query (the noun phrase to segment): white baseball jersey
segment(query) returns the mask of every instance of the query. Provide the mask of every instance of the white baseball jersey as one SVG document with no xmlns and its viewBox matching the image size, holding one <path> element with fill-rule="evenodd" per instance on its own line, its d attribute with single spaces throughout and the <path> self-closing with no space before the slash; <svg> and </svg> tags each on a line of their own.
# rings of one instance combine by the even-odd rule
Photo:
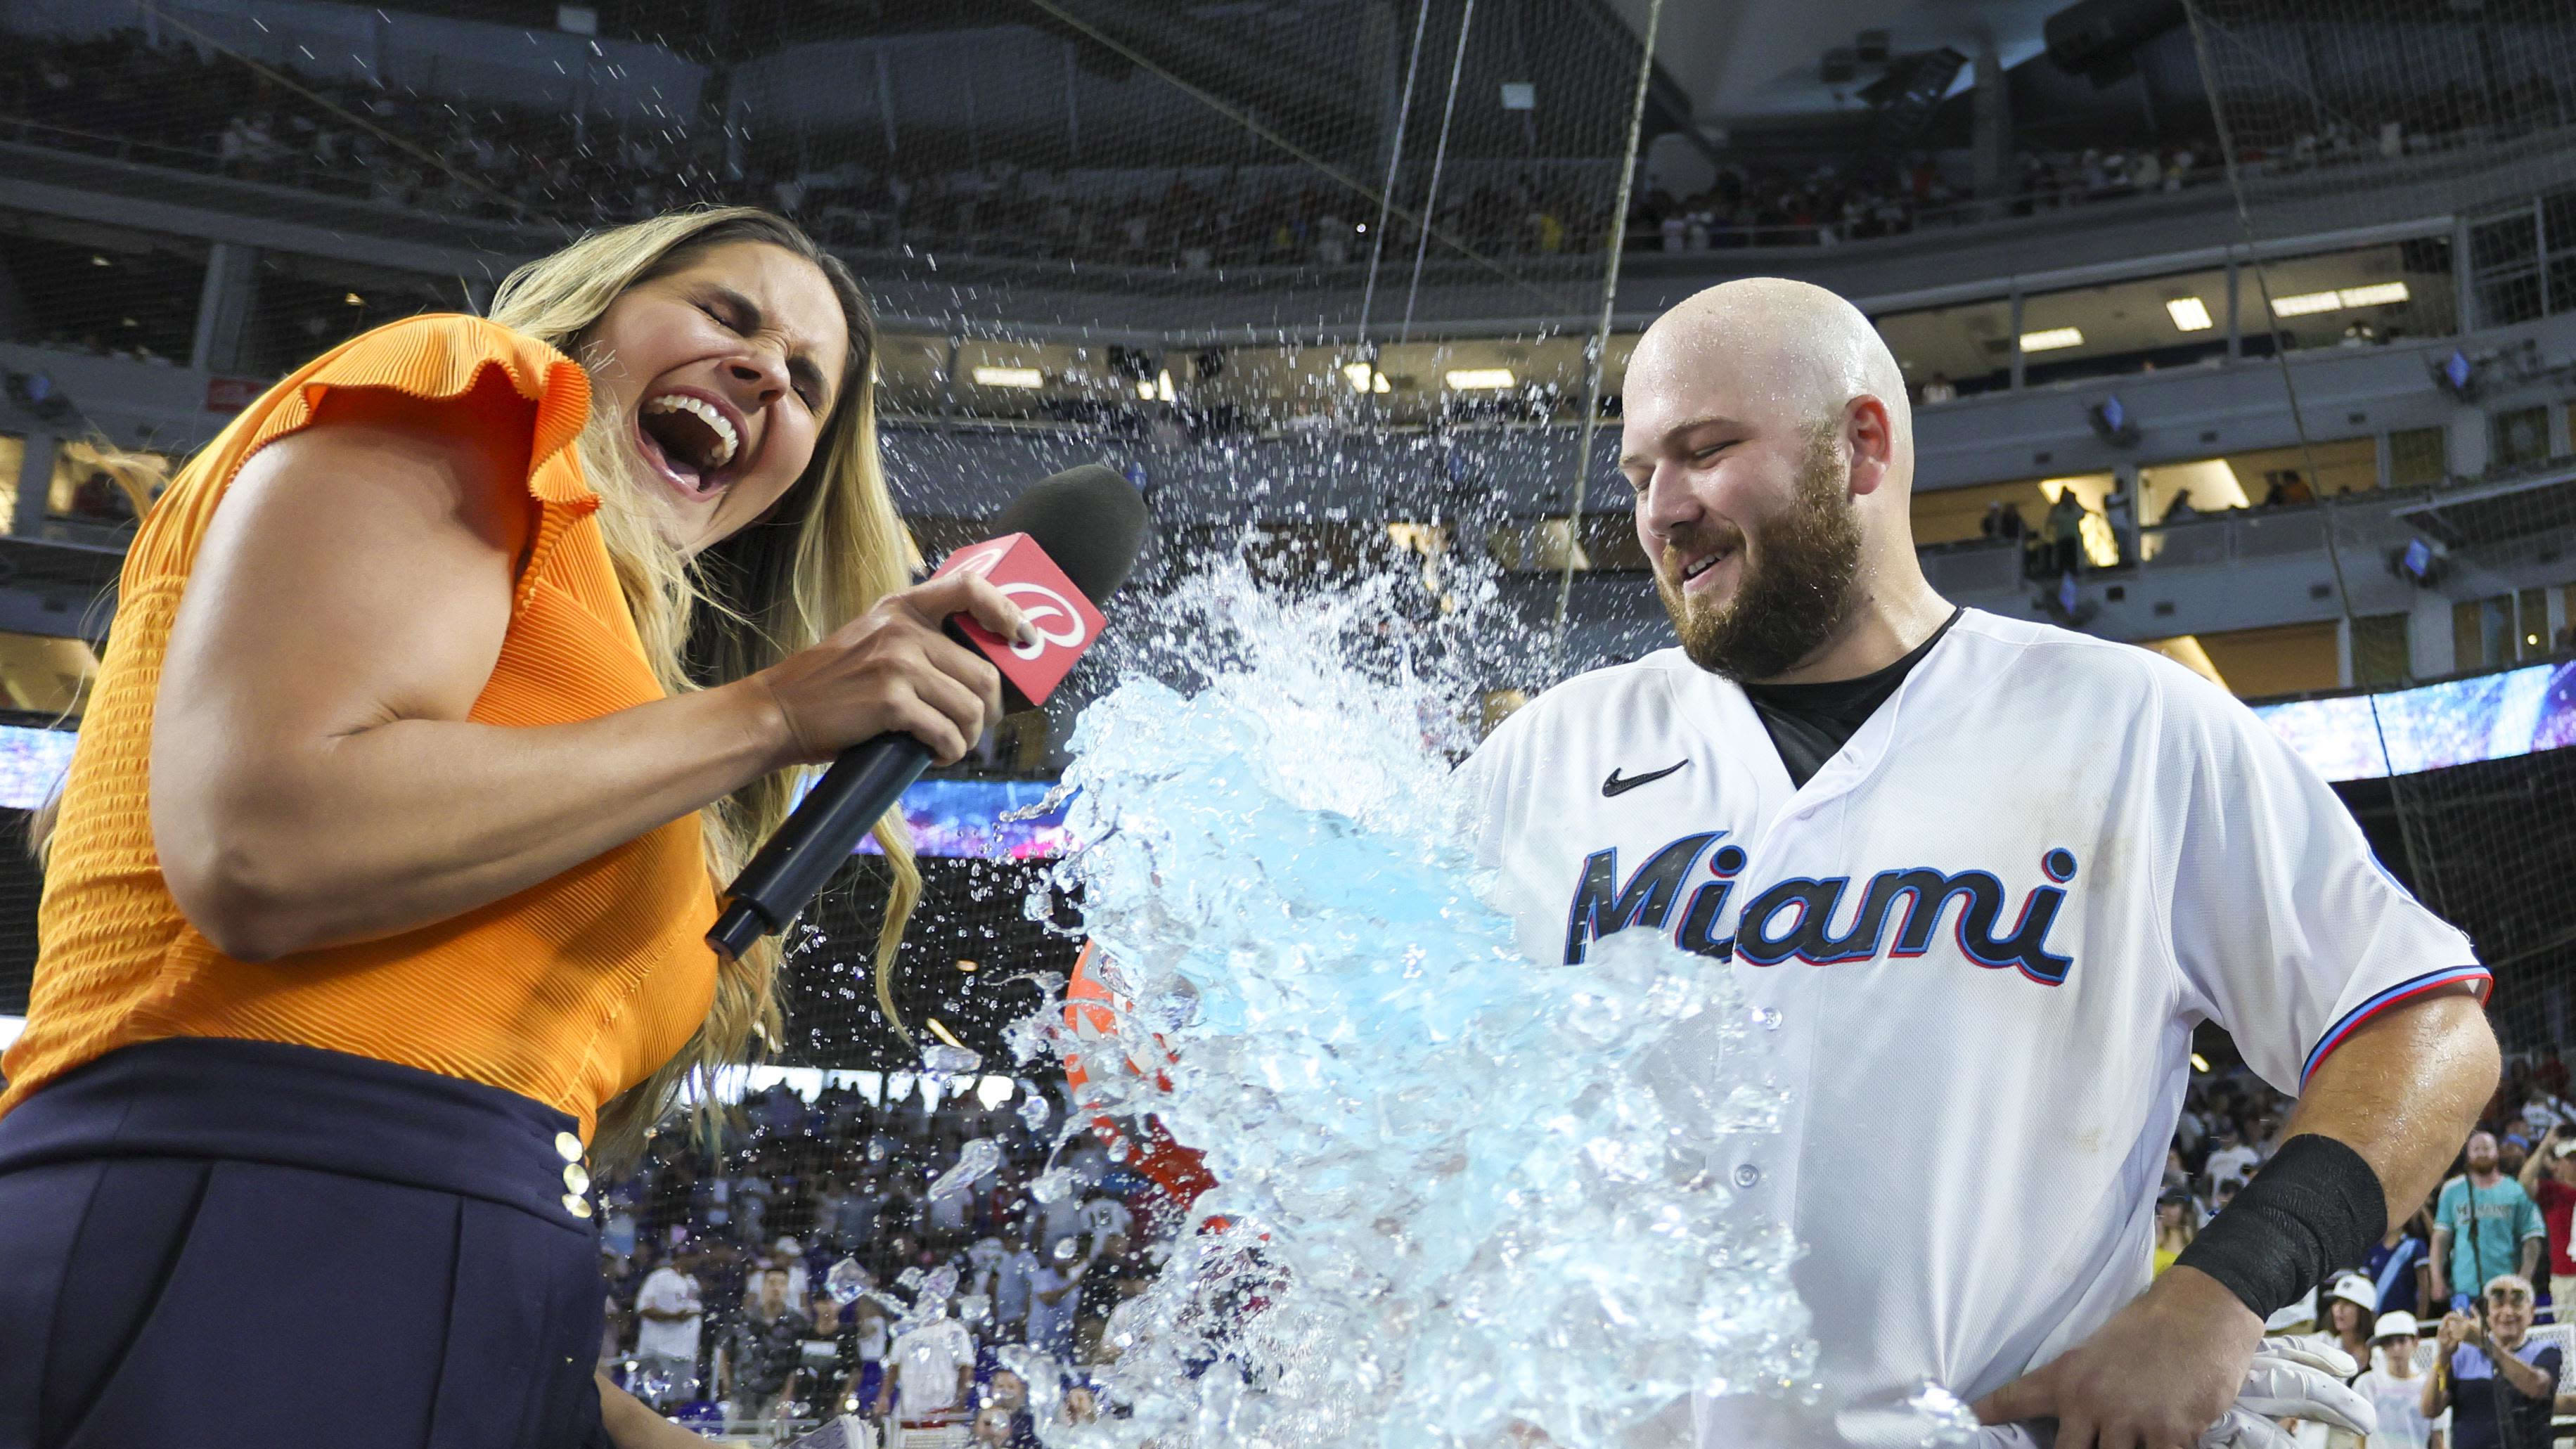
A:
<svg viewBox="0 0 2576 1449">
<path fill-rule="evenodd" d="M 2078 1343 L 2149 1284 L 2153 1203 L 2186 1087 L 2192 1027 L 2220 1021 L 2264 1079 L 2294 1094 L 2318 1061 L 2372 1014 L 2451 983 L 2488 981 L 2464 937 L 2423 908 L 2377 865 L 2355 821 L 2325 784 L 2252 714 L 2214 685 L 2150 651 L 1968 610 L 1812 780 L 1796 790 L 1745 692 L 1672 650 L 1569 680 L 1514 715 L 1462 769 L 1501 896 L 1533 961 L 1575 962 L 1612 931 L 1653 930 L 1732 968 L 1754 1007 L 1776 1009 L 1775 1064 L 1793 1095 L 1782 1134 L 1752 1144 L 1730 1171 L 1754 1209 L 1788 1221 L 1807 1250 L 1792 1276 L 1812 1315 L 1831 1402 L 1898 1394 L 1927 1378 L 1972 1401 Z M 1746 1442 L 1719 1426 L 1745 1405 L 1700 1406 L 1701 1442 Z"/>
</svg>

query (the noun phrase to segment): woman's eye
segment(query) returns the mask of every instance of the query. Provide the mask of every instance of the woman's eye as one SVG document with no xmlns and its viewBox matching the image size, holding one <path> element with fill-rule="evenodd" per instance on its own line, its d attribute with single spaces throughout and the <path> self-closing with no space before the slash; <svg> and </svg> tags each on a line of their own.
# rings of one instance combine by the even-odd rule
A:
<svg viewBox="0 0 2576 1449">
<path fill-rule="evenodd" d="M 730 331 L 738 331 L 734 324 L 713 307 L 705 304 L 699 304 L 699 310 L 711 319 Z"/>
</svg>

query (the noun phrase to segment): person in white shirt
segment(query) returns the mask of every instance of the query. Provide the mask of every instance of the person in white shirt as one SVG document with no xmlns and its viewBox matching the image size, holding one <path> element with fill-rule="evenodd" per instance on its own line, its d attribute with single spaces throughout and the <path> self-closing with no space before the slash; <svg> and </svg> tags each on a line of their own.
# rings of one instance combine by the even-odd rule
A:
<svg viewBox="0 0 2576 1449">
<path fill-rule="evenodd" d="M 1617 467 L 1632 489 L 1636 535 L 1681 645 L 1561 682 L 1501 722 L 1461 773 L 1488 899 L 1510 914 L 1526 960 L 1582 966 L 1601 937 L 1633 929 L 1710 959 L 1777 1034 L 1779 1130 L 1729 1145 L 1730 1211 L 1792 1228 L 1803 1250 L 1791 1270 L 1816 1346 L 1817 1406 L 1743 1393 L 1704 1396 L 1657 1421 L 1710 1449 L 1833 1441 L 1842 1405 L 1864 1416 L 1938 1383 L 1996 1428 L 2053 1420 L 2064 1449 L 2190 1444 L 2238 1406 L 2266 1318 L 2371 1247 L 2434 1186 L 2494 1088 L 2500 1056 L 2480 1007 L 2491 977 L 2467 942 L 2381 868 L 2347 806 L 2261 720 L 2200 676 L 2135 647 L 1949 603 L 1926 582 L 1912 539 L 1913 432 L 1901 368 L 1862 312 L 1808 283 L 1745 277 L 1697 294 L 1652 324 L 1629 359 Z M 2188 1087 L 2191 1031 L 2219 1022 L 2266 1086 L 2298 1102 L 2288 1135 L 2235 1201 L 2159 1276 L 2147 1251 L 2161 1164 Z M 2406 1083 L 2406 1113 L 2385 1109 L 2386 1081 Z"/>
<path fill-rule="evenodd" d="M 1031 1298 L 1031 1285 L 1040 1267 L 1037 1255 L 1026 1247 L 1018 1230 L 1009 1230 L 1002 1236 L 1003 1255 L 996 1267 L 994 1279 L 995 1329 L 1006 1339 L 1016 1339 L 1028 1315 Z"/>
<path fill-rule="evenodd" d="M 878 1396 L 878 1412 L 893 1419 L 889 1449 L 926 1449 L 963 1443 L 967 1400 L 976 1357 L 974 1340 L 964 1325 L 947 1314 L 947 1304 L 940 1303 L 934 1317 L 897 1335 L 891 1345 L 884 1385 Z"/>
<path fill-rule="evenodd" d="M 2423 1372 L 2419 1365 L 2418 1321 L 2409 1313 L 2399 1311 L 2380 1315 L 2374 1328 L 2372 1364 L 2353 1383 L 2354 1389 L 2375 1406 L 2380 1428 L 2369 1437 L 2370 1449 L 2444 1449 L 2449 1437 L 2449 1413 L 2428 1419 L 2421 1413 Z"/>
<path fill-rule="evenodd" d="M 1079 1240 L 1070 1237 L 1058 1240 L 1032 1278 L 1026 1337 L 1027 1345 L 1069 1364 L 1073 1353 L 1073 1325 L 1079 1302 L 1080 1282 L 1089 1263 L 1081 1259 Z"/>
<path fill-rule="evenodd" d="M 689 1270 L 695 1266 L 694 1254 L 680 1254 L 663 1262 L 647 1277 L 637 1296 L 637 1384 L 637 1396 L 660 1407 L 663 1402 L 694 1398 L 703 1310 L 698 1282 Z"/>
<path fill-rule="evenodd" d="M 2230 1180 L 2241 1183 L 2249 1179 L 2262 1158 L 2255 1148 L 2242 1143 L 2233 1120 L 2221 1119 L 2217 1129 L 2218 1145 L 2213 1149 L 2205 1164 L 2205 1171 L 2214 1184 Z"/>
</svg>

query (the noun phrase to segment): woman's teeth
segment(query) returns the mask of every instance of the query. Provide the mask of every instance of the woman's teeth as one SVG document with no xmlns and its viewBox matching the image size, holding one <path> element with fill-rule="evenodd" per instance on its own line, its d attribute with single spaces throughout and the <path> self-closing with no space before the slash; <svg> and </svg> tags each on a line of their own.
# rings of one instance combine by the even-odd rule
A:
<svg viewBox="0 0 2576 1449">
<path fill-rule="evenodd" d="M 702 469 L 710 470 L 723 467 L 733 459 L 739 447 L 739 437 L 733 425 L 720 409 L 701 399 L 686 394 L 670 393 L 649 398 L 642 406 L 646 414 L 685 412 L 706 425 L 712 436 L 712 443 L 701 456 L 688 460 Z"/>
</svg>

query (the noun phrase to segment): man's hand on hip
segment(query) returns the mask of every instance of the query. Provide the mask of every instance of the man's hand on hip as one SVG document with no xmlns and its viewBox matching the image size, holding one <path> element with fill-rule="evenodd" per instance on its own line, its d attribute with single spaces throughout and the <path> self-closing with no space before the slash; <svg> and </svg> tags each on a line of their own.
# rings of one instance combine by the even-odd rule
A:
<svg viewBox="0 0 2576 1449">
<path fill-rule="evenodd" d="M 2164 1449 L 2190 1445 L 2236 1401 L 2262 1332 L 2263 1322 L 2227 1288 L 2193 1268 L 2173 1267 L 2080 1345 L 1976 1403 L 1976 1414 L 1987 1425 L 2051 1418 L 2058 1422 L 2054 1449 Z"/>
</svg>

